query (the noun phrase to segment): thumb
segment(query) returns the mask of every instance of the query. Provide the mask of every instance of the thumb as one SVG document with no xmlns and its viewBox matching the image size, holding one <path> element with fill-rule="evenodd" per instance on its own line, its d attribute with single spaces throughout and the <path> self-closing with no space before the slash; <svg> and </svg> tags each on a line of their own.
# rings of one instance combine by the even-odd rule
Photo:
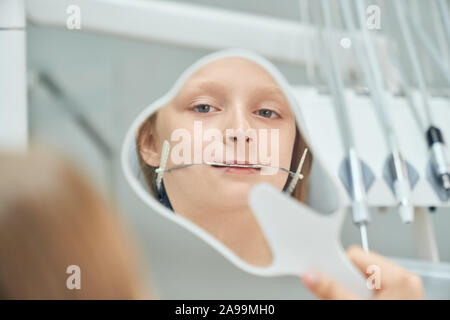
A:
<svg viewBox="0 0 450 320">
<path fill-rule="evenodd" d="M 376 253 L 371 251 L 367 253 L 359 246 L 354 245 L 349 247 L 346 251 L 348 257 L 353 264 L 368 278 L 368 268 L 372 266 L 378 266 L 383 273 L 381 279 L 384 286 L 387 283 L 394 282 L 400 275 L 405 273 L 405 270 L 399 265 Z"/>
<path fill-rule="evenodd" d="M 358 299 L 358 297 L 353 294 L 346 289 L 340 284 L 336 281 L 332 279 L 327 276 L 316 271 L 308 271 L 302 275 L 301 280 L 304 286 L 314 295 L 319 299 L 330 300 L 339 300 Z"/>
</svg>

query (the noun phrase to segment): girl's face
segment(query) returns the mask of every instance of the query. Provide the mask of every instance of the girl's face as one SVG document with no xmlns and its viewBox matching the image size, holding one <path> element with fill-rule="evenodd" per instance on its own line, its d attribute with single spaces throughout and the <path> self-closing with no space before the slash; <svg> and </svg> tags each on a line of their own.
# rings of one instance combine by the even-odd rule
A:
<svg viewBox="0 0 450 320">
<path fill-rule="evenodd" d="M 238 57 L 227 57 L 207 64 L 193 74 L 182 87 L 174 98 L 165 106 L 158 110 L 155 126 L 152 130 L 152 142 L 148 150 L 141 152 L 144 160 L 152 166 L 159 166 L 162 145 L 164 140 L 169 140 L 171 147 L 167 168 L 186 163 L 195 163 L 205 161 L 213 161 L 223 163 L 267 164 L 289 169 L 296 135 L 296 124 L 294 115 L 282 90 L 268 72 L 257 64 L 247 59 Z M 191 212 L 204 211 L 222 211 L 248 207 L 248 195 L 253 185 L 263 182 L 267 182 L 282 190 L 289 176 L 281 170 L 263 173 L 256 169 L 227 168 L 204 165 L 190 167 L 166 172 L 163 179 L 167 194 L 175 212 L 183 214 L 184 209 Z M 270 156 L 272 163 L 263 162 L 266 155 Z M 183 134 L 177 136 L 178 141 L 174 141 L 177 132 Z M 179 163 L 180 157 L 185 159 L 184 163 Z M 208 133 L 215 133 L 208 137 Z"/>
</svg>

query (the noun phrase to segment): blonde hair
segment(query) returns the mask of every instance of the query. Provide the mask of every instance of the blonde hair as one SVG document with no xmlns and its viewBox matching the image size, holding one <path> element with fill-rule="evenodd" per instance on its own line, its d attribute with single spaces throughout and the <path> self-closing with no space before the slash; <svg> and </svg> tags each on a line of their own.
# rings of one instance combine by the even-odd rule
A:
<svg viewBox="0 0 450 320">
<path fill-rule="evenodd" d="M 111 207 L 106 204 L 76 170 L 68 164 L 68 160 L 42 151 L 33 151 L 28 155 L 0 155 L 0 299 L 128 299 L 143 298 L 141 271 L 138 267 L 136 251 Z M 66 282 L 69 276 L 66 272 L 69 265 L 78 265 L 81 271 L 81 289 L 67 289 Z"/>
</svg>

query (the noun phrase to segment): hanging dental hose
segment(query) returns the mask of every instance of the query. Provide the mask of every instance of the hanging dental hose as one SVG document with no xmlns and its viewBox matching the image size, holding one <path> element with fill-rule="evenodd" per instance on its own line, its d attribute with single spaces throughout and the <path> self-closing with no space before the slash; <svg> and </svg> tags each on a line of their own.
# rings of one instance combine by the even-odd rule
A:
<svg viewBox="0 0 450 320">
<path fill-rule="evenodd" d="M 316 73 L 315 66 L 313 60 L 313 55 L 314 49 L 312 46 L 312 41 L 308 41 L 309 43 L 303 46 L 303 49 L 305 57 L 305 64 L 307 77 L 313 86 L 318 86 L 318 81 Z M 306 25 L 309 25 L 311 22 L 309 11 L 309 0 L 299 0 L 299 5 L 301 21 Z"/>
<path fill-rule="evenodd" d="M 450 69 L 450 55 L 449 51 L 450 47 L 450 34 L 449 32 L 446 38 L 447 33 L 445 31 L 445 23 L 446 25 L 445 17 L 447 17 L 447 23 L 450 23 L 450 18 L 448 14 L 441 17 L 441 13 L 436 2 L 437 1 L 432 1 L 431 6 L 432 4 L 431 13 L 431 17 L 439 45 L 441 53 L 444 58 L 446 67 Z"/>
<path fill-rule="evenodd" d="M 449 8 L 446 2 L 446 0 L 436 0 L 438 1 L 439 11 L 441 14 L 442 20 L 444 27 L 445 30 L 447 34 L 447 40 L 450 39 L 450 19 Z"/>
<path fill-rule="evenodd" d="M 363 47 L 357 36 L 357 30 L 353 18 L 352 9 L 348 0 L 341 0 L 342 8 L 345 24 L 350 33 L 355 55 L 359 65 L 362 68 L 364 77 L 370 90 L 372 99 L 379 115 L 390 153 L 390 161 L 393 178 L 393 189 L 398 203 L 398 207 L 401 218 L 404 223 L 411 223 L 414 219 L 414 211 L 410 197 L 411 191 L 405 162 L 401 154 L 391 118 L 387 108 L 387 102 L 380 65 L 375 52 L 375 48 L 371 39 L 365 26 L 365 13 L 363 5 L 363 1 L 355 1 L 357 14 L 355 15 L 359 18 L 359 23 L 363 41 Z M 366 56 L 364 53 L 365 48 Z"/>
<path fill-rule="evenodd" d="M 417 104 L 413 97 L 410 78 L 408 77 L 407 68 L 405 65 L 405 59 L 401 59 L 398 53 L 398 48 L 392 38 L 387 41 L 388 51 L 392 53 L 393 64 L 397 69 L 399 77 L 399 85 L 403 94 L 404 94 L 408 105 L 409 106 L 418 126 L 421 131 L 425 132 L 426 126 L 423 122 L 421 118 Z M 394 27 L 392 21 L 394 19 L 385 19 L 385 23 L 387 26 L 385 29 L 392 31 Z"/>
<path fill-rule="evenodd" d="M 437 178 L 439 183 L 450 196 L 450 174 L 447 163 L 444 141 L 440 129 L 436 126 L 434 124 L 429 103 L 429 98 L 426 85 L 420 63 L 412 39 L 404 14 L 404 7 L 402 1 L 392 1 L 394 8 L 394 12 L 397 18 L 402 36 L 404 40 L 408 56 L 412 66 L 412 70 L 416 79 L 422 99 L 422 103 L 425 111 L 427 126 L 426 137 L 428 145 L 431 151 L 431 155 L 433 170 Z"/>
<path fill-rule="evenodd" d="M 331 15 L 328 0 L 321 0 L 321 6 L 323 14 L 325 26 L 325 30 L 321 30 L 320 34 L 320 38 L 323 49 L 321 52 L 323 53 L 325 65 L 323 69 L 332 95 L 335 106 L 335 111 L 339 125 L 345 150 L 347 154 L 349 162 L 349 174 L 352 204 L 352 214 L 354 223 L 359 227 L 361 238 L 362 247 L 367 251 L 369 250 L 367 231 L 367 225 L 370 220 L 369 209 L 366 200 L 366 192 L 364 184 L 361 163 L 357 153 L 351 129 L 349 114 L 348 113 L 346 100 L 344 96 L 344 88 L 343 81 L 338 68 L 337 58 L 335 52 L 331 46 L 332 40 L 330 37 L 331 27 Z"/>
<path fill-rule="evenodd" d="M 450 86 L 450 70 L 445 61 L 439 54 L 438 50 L 433 44 L 423 30 L 418 24 L 418 22 L 412 17 L 410 21 L 413 28 L 419 40 L 433 61 L 437 66 Z"/>
<path fill-rule="evenodd" d="M 388 41 L 389 50 L 395 54 L 392 55 L 395 67 L 397 67 L 399 76 L 399 84 L 403 94 L 404 94 L 407 102 L 416 121 L 418 126 L 421 131 L 425 131 L 426 127 L 421 119 L 417 106 L 412 94 L 411 85 L 407 75 L 406 68 L 404 65 L 404 61 L 400 59 L 398 55 L 397 50 L 392 41 Z"/>
</svg>

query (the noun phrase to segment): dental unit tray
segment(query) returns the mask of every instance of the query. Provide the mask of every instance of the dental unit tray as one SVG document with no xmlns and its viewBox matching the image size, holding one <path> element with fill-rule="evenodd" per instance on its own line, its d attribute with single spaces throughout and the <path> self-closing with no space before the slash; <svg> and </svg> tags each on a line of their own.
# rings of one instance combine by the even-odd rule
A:
<svg viewBox="0 0 450 320">
<path fill-rule="evenodd" d="M 367 192 L 367 199 L 369 207 L 397 207 L 389 177 L 386 173 L 386 167 L 389 153 L 383 133 L 369 96 L 355 94 L 353 90 L 346 90 L 345 94 L 349 102 L 352 129 L 355 133 L 355 142 L 361 159 L 373 175 L 370 179 L 370 186 Z M 414 116 L 404 97 L 388 95 L 395 128 L 404 157 L 408 164 L 408 171 L 412 177 L 414 183 L 411 198 L 414 207 L 450 207 L 450 201 L 443 191 L 436 183 L 431 171 L 428 148 L 425 137 Z M 295 87 L 294 92 L 301 110 L 314 147 L 331 171 L 341 182 L 339 186 L 345 196 L 344 203 L 350 205 L 350 198 L 345 186 L 346 182 L 342 178 L 342 169 L 345 158 L 342 142 L 334 137 L 339 137 L 339 132 L 333 109 L 332 101 L 329 95 L 320 94 L 317 89 L 310 87 Z M 432 110 L 436 115 L 436 121 L 441 128 L 445 140 L 450 142 L 450 106 L 448 98 L 432 98 Z M 449 149 L 446 154 L 450 158 Z"/>
</svg>

